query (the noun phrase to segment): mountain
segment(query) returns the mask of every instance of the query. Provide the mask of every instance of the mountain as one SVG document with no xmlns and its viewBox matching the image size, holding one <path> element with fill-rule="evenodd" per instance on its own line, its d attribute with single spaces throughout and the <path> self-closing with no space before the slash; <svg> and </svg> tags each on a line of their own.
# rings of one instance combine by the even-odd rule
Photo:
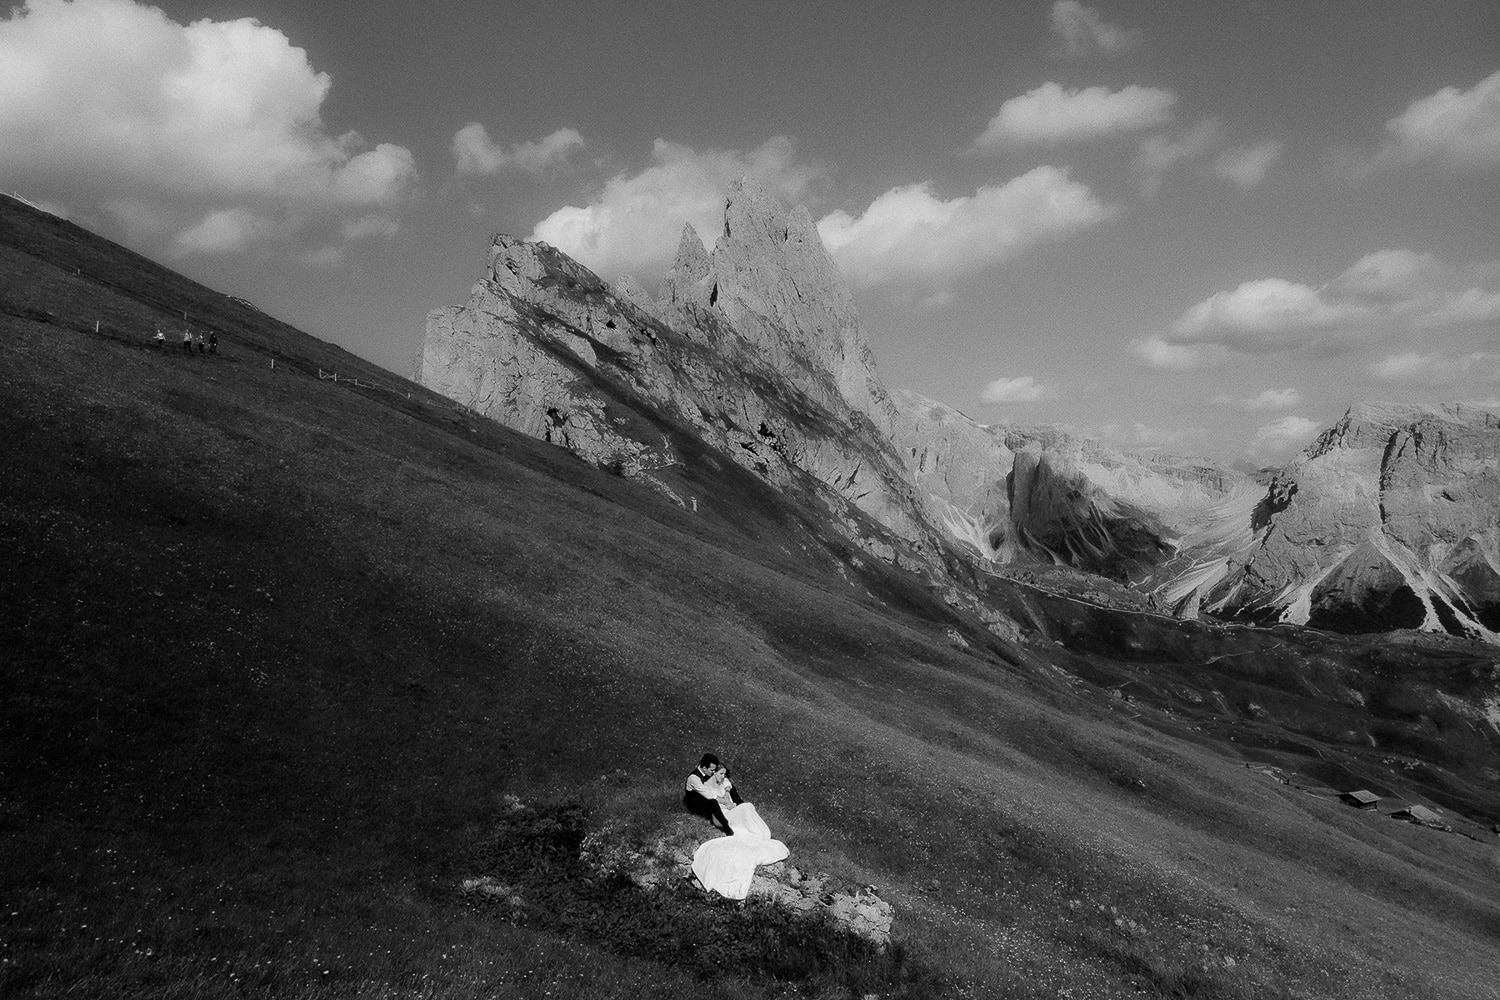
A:
<svg viewBox="0 0 1500 1000">
<path fill-rule="evenodd" d="M 1457 404 L 1429 407 L 1366 404 L 1350 411 L 1311 445 L 1298 460 L 1275 476 L 1262 503 L 1264 527 L 1238 571 L 1209 592 L 1210 606 L 1248 617 L 1278 611 L 1280 620 L 1363 632 L 1410 628 L 1500 639 L 1500 414 Z"/>
<path fill-rule="evenodd" d="M 703 414 L 622 393 L 650 360 L 570 340 L 560 319 L 512 297 L 494 303 L 538 324 L 535 359 L 605 408 L 597 423 L 540 416 L 557 433 L 609 429 L 621 466 L 601 466 L 498 423 L 70 224 L 0 197 L 0 898 L 0 997 L 653 996 L 1147 997 L 1491 997 L 1500 975 L 1494 824 L 1500 823 L 1500 680 L 1493 646 L 1437 634 L 1346 635 L 1286 624 L 1257 628 L 1156 614 L 1145 596 L 1101 575 L 1036 561 L 984 566 L 943 539 L 910 541 L 773 449 L 749 456 L 758 425 L 719 429 L 739 457 L 698 433 Z M 649 892 L 583 865 L 583 856 L 667 860 L 711 834 L 679 804 L 683 776 L 704 749 L 720 752 L 803 873 L 832 892 L 872 886 L 894 907 L 893 948 L 879 954 L 767 908 L 716 903 L 680 885 Z M 618 287 L 594 292 L 598 328 L 637 315 L 644 344 L 701 361 L 713 386 L 771 374 L 750 352 L 731 370 Z M 763 410 L 822 448 L 813 383 Z M 153 347 L 154 331 L 216 330 L 216 355 Z M 1383 797 L 1373 811 L 1348 808 L 1336 794 L 1363 788 Z M 1404 806 L 1427 807 L 1447 830 L 1396 820 Z M 590 280 L 542 253 L 548 282 Z M 1102 478 L 1112 467 L 1080 445 L 1077 467 Z M 847 441 L 827 461 L 894 451 Z M 497 856 L 517 861 L 515 880 L 495 874 Z M 967 489 L 956 464 L 933 477 Z"/>
<path fill-rule="evenodd" d="M 879 376 L 849 292 L 805 208 L 787 210 L 754 181 L 742 180 L 726 196 L 723 229 L 711 252 L 689 225 L 657 301 L 628 278 L 616 290 L 554 248 L 496 236 L 487 273 L 464 306 L 437 310 L 429 318 L 422 382 L 493 420 L 568 448 L 596 465 L 614 468 L 686 503 L 670 471 L 681 462 L 661 421 L 694 435 L 778 488 L 820 501 L 835 517 L 850 540 L 876 556 L 914 571 L 974 609 L 983 604 L 967 578 L 998 566 L 1062 566 L 1098 575 L 1148 597 L 1155 608 L 1194 618 L 1202 610 L 1240 621 L 1288 621 L 1354 632 L 1416 627 L 1500 643 L 1500 416 L 1458 406 L 1422 410 L 1369 406 L 1347 416 L 1299 460 L 1263 482 L 1210 462 L 1163 455 L 1131 455 L 1045 426 L 983 426 L 956 410 L 909 392 L 890 391 Z"/>
</svg>

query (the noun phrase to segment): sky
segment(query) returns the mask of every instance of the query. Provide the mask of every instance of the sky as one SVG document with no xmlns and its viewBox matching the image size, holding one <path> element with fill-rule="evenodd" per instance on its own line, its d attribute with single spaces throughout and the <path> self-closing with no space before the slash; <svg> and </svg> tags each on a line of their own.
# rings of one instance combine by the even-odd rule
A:
<svg viewBox="0 0 1500 1000">
<path fill-rule="evenodd" d="M 0 186 L 402 375 L 410 375 L 430 309 L 466 301 L 495 231 L 550 241 L 609 279 L 626 272 L 654 288 L 690 220 L 710 244 L 721 226 L 723 190 L 739 175 L 754 174 L 788 202 L 806 204 L 852 289 L 884 380 L 958 408 L 982 423 L 1055 423 L 1131 451 L 1157 449 L 1251 467 L 1284 462 L 1358 401 L 1463 402 L 1500 409 L 1500 5 L 1490 0 L 1338 0 L 978 3 L 640 3 L 285 0 L 27 0 L 0 16 Z"/>
</svg>

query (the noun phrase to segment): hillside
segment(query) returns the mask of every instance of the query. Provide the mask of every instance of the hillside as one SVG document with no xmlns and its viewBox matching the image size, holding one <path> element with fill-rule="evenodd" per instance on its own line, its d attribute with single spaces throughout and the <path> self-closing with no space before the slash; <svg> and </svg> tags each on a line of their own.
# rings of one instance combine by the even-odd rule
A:
<svg viewBox="0 0 1500 1000">
<path fill-rule="evenodd" d="M 893 933 L 916 977 L 907 993 L 980 997 L 1500 996 L 1500 857 L 1490 825 L 1500 821 L 1500 741 L 1481 709 L 1500 681 L 1491 646 L 1405 633 L 1367 639 L 1292 628 L 1238 629 L 1098 606 L 1096 581 L 1038 567 L 974 581 L 1019 629 L 1006 639 L 910 574 L 854 548 L 810 497 L 776 490 L 659 413 L 638 413 L 689 458 L 672 472 L 697 509 L 497 424 L 68 224 L 0 197 L 0 534 L 10 565 L 0 577 L 0 996 L 512 997 L 769 996 L 817 992 L 773 971 L 702 982 L 702 969 L 474 904 L 461 896 L 512 796 L 529 803 L 579 801 L 593 824 L 648 844 L 661 834 L 707 836 L 680 814 L 680 780 L 705 748 L 720 751 L 800 866 L 875 885 L 897 910 Z M 154 328 L 180 329 L 182 313 L 220 333 L 217 356 L 152 347 Z M 1439 806 L 1452 833 L 1391 820 L 1390 800 Z M 1353 785 L 1389 796 L 1375 814 L 1341 806 L 1333 793 Z"/>
</svg>

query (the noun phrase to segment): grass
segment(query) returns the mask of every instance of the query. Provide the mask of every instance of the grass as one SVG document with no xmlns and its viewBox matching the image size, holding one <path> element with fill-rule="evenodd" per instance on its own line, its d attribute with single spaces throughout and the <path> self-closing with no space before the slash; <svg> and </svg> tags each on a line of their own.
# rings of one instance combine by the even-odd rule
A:
<svg viewBox="0 0 1500 1000">
<path fill-rule="evenodd" d="M 757 898 L 738 903 L 709 896 L 680 878 L 649 890 L 637 885 L 627 872 L 589 856 L 614 843 L 614 836 L 590 822 L 579 803 L 563 802 L 539 806 L 518 804 L 504 811 L 493 834 L 485 841 L 476 867 L 505 886 L 487 902 L 504 921 L 545 929 L 571 940 L 585 940 L 617 955 L 636 957 L 691 972 L 717 994 L 726 982 L 754 984 L 775 992 L 789 987 L 816 996 L 876 995 L 904 998 L 935 996 L 947 991 L 939 976 L 922 962 L 908 959 L 903 945 L 883 947 L 841 928 L 820 913 L 803 914 Z"/>
<path fill-rule="evenodd" d="M 646 845 L 679 822 L 679 779 L 703 749 L 719 749 L 799 866 L 878 886 L 895 905 L 903 965 L 878 990 L 974 997 L 1114 996 L 1489 997 L 1500 975 L 1495 846 L 1359 813 L 1246 770 L 1241 751 L 1296 740 L 1360 771 L 1391 752 L 1306 734 L 1341 703 L 1296 685 L 1296 664 L 1317 659 L 1322 684 L 1389 677 L 1405 663 L 1448 686 L 1474 685 L 1472 649 L 1429 650 L 1296 633 L 1181 627 L 1085 609 L 1016 587 L 996 594 L 1032 632 L 1024 643 L 1004 643 L 902 574 L 854 556 L 811 507 L 777 497 L 729 463 L 694 453 L 682 473 L 706 502 L 695 516 L 634 485 L 465 414 L 417 387 L 363 391 L 315 379 L 319 365 L 391 385 L 395 378 L 88 236 L 0 203 L 0 548 L 0 858 L 0 996 L 573 997 L 703 996 L 761 997 L 863 989 L 859 962 L 822 941 L 796 976 L 750 961 L 710 970 L 619 939 L 649 924 L 680 948 L 682 921 L 723 919 L 743 940 L 762 932 L 701 900 L 607 897 L 590 920 L 633 906 L 640 919 L 599 928 L 519 921 L 458 891 L 481 867 L 512 795 L 531 803 L 571 799 Z M 221 356 L 192 358 L 146 345 L 157 318 L 181 307 L 221 324 Z M 1494 760 L 1491 740 L 1458 766 L 1395 769 L 1391 787 L 1466 795 Z M 1211 693 L 1238 682 L 1287 695 L 1271 717 L 1219 719 Z M 1404 696 L 1392 698 L 1392 725 L 1421 725 Z M 1106 692 L 1123 678 L 1138 692 L 1129 703 Z"/>
</svg>

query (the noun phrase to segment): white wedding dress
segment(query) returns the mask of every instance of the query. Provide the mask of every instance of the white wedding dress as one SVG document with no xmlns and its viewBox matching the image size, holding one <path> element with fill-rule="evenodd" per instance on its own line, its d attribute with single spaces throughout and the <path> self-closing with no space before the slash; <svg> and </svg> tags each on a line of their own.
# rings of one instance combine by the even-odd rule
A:
<svg viewBox="0 0 1500 1000">
<path fill-rule="evenodd" d="M 716 892 L 727 898 L 741 900 L 747 897 L 755 869 L 758 865 L 775 863 L 789 857 L 789 850 L 785 844 L 772 838 L 771 831 L 751 803 L 742 803 L 726 811 L 725 816 L 734 834 L 706 841 L 695 852 L 691 870 L 707 891 Z"/>
</svg>

